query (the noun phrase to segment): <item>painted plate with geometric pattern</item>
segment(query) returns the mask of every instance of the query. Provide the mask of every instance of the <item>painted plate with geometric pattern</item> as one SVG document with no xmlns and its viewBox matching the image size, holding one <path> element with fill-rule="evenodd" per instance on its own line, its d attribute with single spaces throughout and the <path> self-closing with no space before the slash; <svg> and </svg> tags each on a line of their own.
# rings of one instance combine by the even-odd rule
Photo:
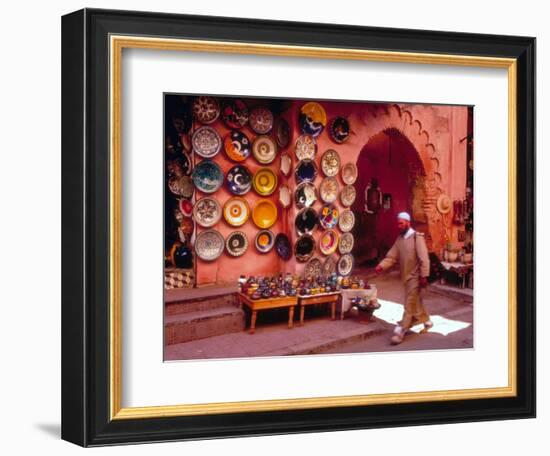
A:
<svg viewBox="0 0 550 456">
<path fill-rule="evenodd" d="M 352 185 L 346 185 L 343 189 L 340 194 L 340 200 L 342 204 L 343 205 L 347 207 L 351 206 L 354 202 L 356 198 L 356 191 L 354 186 Z"/>
<path fill-rule="evenodd" d="M 250 210 L 249 206 L 247 202 L 244 198 L 236 196 L 231 198 L 224 204 L 223 213 L 225 219 L 228 224 L 232 226 L 240 226 L 244 224 L 248 219 L 250 215 Z"/>
<path fill-rule="evenodd" d="M 200 225 L 206 228 L 211 227 L 218 223 L 222 215 L 222 211 L 219 203 L 216 199 L 209 197 L 203 197 L 196 202 L 193 211 L 193 215 L 196 222 Z"/>
<path fill-rule="evenodd" d="M 351 253 L 353 249 L 354 243 L 354 237 L 352 233 L 347 232 L 341 235 L 338 247 L 340 254 L 344 254 Z"/>
<path fill-rule="evenodd" d="M 345 233 L 351 231 L 353 228 L 355 224 L 355 217 L 354 213 L 350 210 L 346 209 L 341 212 L 339 220 L 339 227 L 341 231 Z"/>
<path fill-rule="evenodd" d="M 211 124 L 219 117 L 220 113 L 220 107 L 216 99 L 212 97 L 208 96 L 198 96 L 194 101 L 192 107 L 193 113 L 196 119 L 203 124 Z"/>
<path fill-rule="evenodd" d="M 248 241 L 247 237 L 245 233 L 241 231 L 235 231 L 230 233 L 225 242 L 227 252 L 233 257 L 237 257 L 242 255 L 246 252 L 248 245 Z"/>
<path fill-rule="evenodd" d="M 321 157 L 321 167 L 324 174 L 328 177 L 333 177 L 337 175 L 340 170 L 340 156 L 336 151 L 332 149 L 328 149 Z"/>
<path fill-rule="evenodd" d="M 212 261 L 218 259 L 223 252 L 225 244 L 223 236 L 217 231 L 212 229 L 201 232 L 197 236 L 195 242 L 195 250 L 198 257 L 205 261 Z"/>
<path fill-rule="evenodd" d="M 338 269 L 338 273 L 343 276 L 347 276 L 350 275 L 353 270 L 354 266 L 354 259 L 352 255 L 350 254 L 346 254 L 341 256 L 338 262 L 337 269 Z"/>
<path fill-rule="evenodd" d="M 193 133 L 192 140 L 192 146 L 195 153 L 205 158 L 212 158 L 221 150 L 222 142 L 220 135 L 213 127 L 207 126 L 202 126 Z"/>
</svg>

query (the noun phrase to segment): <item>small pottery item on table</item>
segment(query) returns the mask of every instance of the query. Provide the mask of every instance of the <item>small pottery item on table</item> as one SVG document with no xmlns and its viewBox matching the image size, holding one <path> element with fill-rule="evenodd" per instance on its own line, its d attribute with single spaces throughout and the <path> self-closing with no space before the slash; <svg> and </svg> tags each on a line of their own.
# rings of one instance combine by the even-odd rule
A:
<svg viewBox="0 0 550 456">
<path fill-rule="evenodd" d="M 212 158 L 221 150 L 222 142 L 220 135 L 213 127 L 207 126 L 202 126 L 193 133 L 192 138 L 192 146 L 195 153 L 205 158 Z"/>
<path fill-rule="evenodd" d="M 354 213 L 350 210 L 346 209 L 341 212 L 339 220 L 339 227 L 342 232 L 348 232 L 352 230 L 355 224 L 355 217 Z"/>
<path fill-rule="evenodd" d="M 328 177 L 332 177 L 336 176 L 340 170 L 340 156 L 336 151 L 332 149 L 328 149 L 321 157 L 321 167 L 324 174 Z"/>
<path fill-rule="evenodd" d="M 254 140 L 252 148 L 252 152 L 257 161 L 261 164 L 269 164 L 273 162 L 277 154 L 277 146 L 275 141 L 269 136 L 265 135 L 260 135 Z"/>
<path fill-rule="evenodd" d="M 291 133 L 290 127 L 287 121 L 283 118 L 279 118 L 276 123 L 276 138 L 278 146 L 282 148 L 286 148 L 290 143 Z"/>
<path fill-rule="evenodd" d="M 266 229 L 267 230 L 262 230 L 258 232 L 255 238 L 255 245 L 257 250 L 261 253 L 266 253 L 270 251 L 273 247 L 275 242 L 275 238 L 274 234 L 270 231 Z"/>
<path fill-rule="evenodd" d="M 298 212 L 295 219 L 295 226 L 296 230 L 299 235 L 307 234 L 313 232 L 316 227 L 318 223 L 318 216 L 316 211 L 313 208 L 309 207 L 305 208 Z"/>
<path fill-rule="evenodd" d="M 320 259 L 315 257 L 316 258 L 311 258 L 306 264 L 304 270 L 304 275 L 305 277 L 309 277 L 316 278 L 322 275 L 323 267 Z"/>
<path fill-rule="evenodd" d="M 335 252 L 338 246 L 338 235 L 336 231 L 331 229 L 327 229 L 321 236 L 319 240 L 319 248 L 321 252 L 325 255 L 330 255 Z"/>
<path fill-rule="evenodd" d="M 251 150 L 251 143 L 249 139 L 243 132 L 236 130 L 231 130 L 226 136 L 224 140 L 224 150 L 228 158 L 233 161 L 237 162 L 241 162 L 245 160 L 250 156 Z"/>
<path fill-rule="evenodd" d="M 336 177 L 327 177 L 322 180 L 320 187 L 320 195 L 323 202 L 328 203 L 332 203 L 336 201 L 338 196 L 339 186 L 338 182 Z"/>
<path fill-rule="evenodd" d="M 252 187 L 252 176 L 247 168 L 243 165 L 236 165 L 231 168 L 228 172 L 226 176 L 226 184 L 227 188 L 232 194 L 237 195 L 243 195 L 247 193 Z"/>
<path fill-rule="evenodd" d="M 287 261 L 291 258 L 292 252 L 291 244 L 289 239 L 287 235 L 283 233 L 278 233 L 275 239 L 275 249 L 279 257 L 285 261 Z"/>
<path fill-rule="evenodd" d="M 311 207 L 317 200 L 317 194 L 315 186 L 309 182 L 300 183 L 296 189 L 294 197 L 296 206 L 298 208 Z"/>
<path fill-rule="evenodd" d="M 277 208 L 275 204 L 269 199 L 259 199 L 256 203 L 253 209 L 252 214 L 252 218 L 255 225 L 259 228 L 263 229 L 267 229 L 271 227 L 276 222 L 278 214 Z"/>
<path fill-rule="evenodd" d="M 302 106 L 300 110 L 299 121 L 301 131 L 306 134 L 316 137 L 320 135 L 327 123 L 327 117 L 324 108 L 318 102 L 308 102 Z"/>
<path fill-rule="evenodd" d="M 247 202 L 244 198 L 236 196 L 229 199 L 227 201 L 224 205 L 223 212 L 224 218 L 229 225 L 234 226 L 240 226 L 244 224 L 248 219 L 250 214 L 250 210 L 249 206 Z"/>
<path fill-rule="evenodd" d="M 197 236 L 195 242 L 195 250 L 199 258 L 205 261 L 212 261 L 217 259 L 223 252 L 225 243 L 222 235 L 217 231 L 212 229 L 201 232 Z"/>
<path fill-rule="evenodd" d="M 291 203 L 292 193 L 289 187 L 285 185 L 282 185 L 279 189 L 279 202 L 283 208 L 287 208 L 289 207 Z"/>
<path fill-rule="evenodd" d="M 298 160 L 310 159 L 314 159 L 316 154 L 317 149 L 317 145 L 315 140 L 312 136 L 303 134 L 297 138 L 295 145 L 295 155 Z"/>
<path fill-rule="evenodd" d="M 291 168 L 292 164 L 292 160 L 290 156 L 286 153 L 283 153 L 280 158 L 280 169 L 281 173 L 285 176 L 289 176 Z"/>
<path fill-rule="evenodd" d="M 344 255 L 352 252 L 354 244 L 354 237 L 352 233 L 347 232 L 341 235 L 338 247 L 340 254 Z"/>
<path fill-rule="evenodd" d="M 345 185 L 340 194 L 340 200 L 343 206 L 349 207 L 353 204 L 356 198 L 356 191 L 354 186 L 352 185 Z"/>
<path fill-rule="evenodd" d="M 329 134 L 332 140 L 337 143 L 340 144 L 344 143 L 349 137 L 351 131 L 350 128 L 349 122 L 345 117 L 338 116 L 331 120 L 329 124 Z"/>
<path fill-rule="evenodd" d="M 203 160 L 195 166 L 191 177 L 196 188 L 203 193 L 214 193 L 220 188 L 223 183 L 223 173 L 220 167 L 214 162 L 210 160 Z"/>
<path fill-rule="evenodd" d="M 222 215 L 222 211 L 219 203 L 216 199 L 209 197 L 203 197 L 196 202 L 193 211 L 194 218 L 197 223 L 201 226 L 208 228 L 213 226 L 218 223 Z"/>
<path fill-rule="evenodd" d="M 264 107 L 255 107 L 250 111 L 249 120 L 249 124 L 252 130 L 258 134 L 263 135 L 271 131 L 273 127 L 274 118 L 272 112 L 268 109 Z"/>
<path fill-rule="evenodd" d="M 223 105 L 221 114 L 224 122 L 229 128 L 234 129 L 239 129 L 243 127 L 248 123 L 249 117 L 249 113 L 247 105 L 242 100 L 236 99 L 227 101 Z"/>
<path fill-rule="evenodd" d="M 262 196 L 268 196 L 274 193 L 277 187 L 278 179 L 275 173 L 269 168 L 264 167 L 257 170 L 253 177 L 252 182 L 255 192 Z"/>
<path fill-rule="evenodd" d="M 219 104 L 215 98 L 208 96 L 198 96 L 193 102 L 192 108 L 193 114 L 198 121 L 204 124 L 210 124 L 214 122 L 219 117 L 220 113 L 220 108 Z"/>
<path fill-rule="evenodd" d="M 191 198 L 193 194 L 194 190 L 193 181 L 190 176 L 185 176 L 178 177 L 173 177 L 169 178 L 168 182 L 168 186 L 170 190 L 174 195 L 179 196 L 186 198 Z"/>
<path fill-rule="evenodd" d="M 305 262 L 311 258 L 315 249 L 315 242 L 312 236 L 308 234 L 306 234 L 300 237 L 299 237 L 294 246 L 294 251 L 296 258 L 299 262 Z"/>
<path fill-rule="evenodd" d="M 350 275 L 353 269 L 354 265 L 354 259 L 352 255 L 350 254 L 346 254 L 341 256 L 338 262 L 337 268 L 338 272 L 338 274 L 342 276 L 346 276 Z"/>
<path fill-rule="evenodd" d="M 225 242 L 227 252 L 234 257 L 238 257 L 242 255 L 246 252 L 248 245 L 248 239 L 245 233 L 241 231 L 235 231 L 230 233 Z"/>
<path fill-rule="evenodd" d="M 295 170 L 295 179 L 297 184 L 304 182 L 312 182 L 316 179 L 317 175 L 317 166 L 313 160 L 309 159 L 304 159 L 299 162 Z"/>
<path fill-rule="evenodd" d="M 319 222 L 323 228 L 328 229 L 332 229 L 336 227 L 338 223 L 339 215 L 339 211 L 337 207 L 331 204 L 325 204 L 321 209 L 319 215 Z"/>
<path fill-rule="evenodd" d="M 353 163 L 349 162 L 344 165 L 341 170 L 341 176 L 342 180 L 345 184 L 350 185 L 354 184 L 358 176 L 358 171 L 357 166 Z"/>
</svg>

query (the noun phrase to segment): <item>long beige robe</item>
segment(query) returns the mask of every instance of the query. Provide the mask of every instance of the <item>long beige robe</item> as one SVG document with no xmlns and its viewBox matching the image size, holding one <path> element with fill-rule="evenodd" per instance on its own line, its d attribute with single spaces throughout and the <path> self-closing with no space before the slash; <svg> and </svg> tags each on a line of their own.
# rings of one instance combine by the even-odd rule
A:
<svg viewBox="0 0 550 456">
<path fill-rule="evenodd" d="M 379 264 L 384 271 L 399 263 L 401 276 L 405 289 L 405 300 L 404 311 L 402 319 L 399 323 L 403 328 L 407 329 L 417 324 L 427 322 L 430 318 L 423 304 L 419 284 L 419 277 L 429 277 L 430 265 L 428 252 L 423 234 L 415 232 L 407 238 L 401 235 L 396 240 L 384 259 Z"/>
</svg>

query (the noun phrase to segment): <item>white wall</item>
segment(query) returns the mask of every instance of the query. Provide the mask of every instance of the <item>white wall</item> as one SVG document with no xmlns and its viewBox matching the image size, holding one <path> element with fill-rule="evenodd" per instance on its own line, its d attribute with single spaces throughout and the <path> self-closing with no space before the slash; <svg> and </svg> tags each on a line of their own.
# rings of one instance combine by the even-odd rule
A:
<svg viewBox="0 0 550 456">
<path fill-rule="evenodd" d="M 438 0 L 421 2 L 401 1 L 369 3 L 345 0 L 336 2 L 275 0 L 254 2 L 215 0 L 204 2 L 121 0 L 88 1 L 83 3 L 78 1 L 53 1 L 34 4 L 27 1 L 5 2 L 0 17 L 2 69 L 0 73 L 0 197 L 3 222 L 0 226 L 0 345 L 1 349 L 0 402 L 1 450 L 7 454 L 40 453 L 73 454 L 78 448 L 59 440 L 60 400 L 60 16 L 83 6 L 261 18 L 490 33 L 531 35 L 538 37 L 538 112 L 539 226 L 544 227 L 548 217 L 548 206 L 543 210 L 542 200 L 549 198 L 549 181 L 543 182 L 543 170 L 548 170 L 548 158 L 543 154 L 542 127 L 545 117 L 550 119 L 550 99 L 541 82 L 550 78 L 547 70 L 550 34 L 542 2 L 531 1 L 487 3 L 461 0 L 450 13 L 445 3 Z M 410 455 L 462 455 L 470 453 L 528 454 L 537 448 L 547 446 L 544 436 L 550 425 L 549 377 L 548 356 L 550 333 L 542 324 L 550 315 L 546 305 L 550 300 L 548 290 L 542 287 L 549 268 L 539 262 L 539 368 L 539 419 L 530 420 L 300 435 L 164 444 L 98 449 L 94 454 L 116 451 L 122 454 L 167 454 L 184 452 L 195 455 L 210 454 L 256 453 L 271 455 L 306 451 L 313 454 L 355 453 L 394 454 L 404 451 Z M 540 236 L 538 241 L 540 258 L 550 255 L 548 237 Z"/>
</svg>

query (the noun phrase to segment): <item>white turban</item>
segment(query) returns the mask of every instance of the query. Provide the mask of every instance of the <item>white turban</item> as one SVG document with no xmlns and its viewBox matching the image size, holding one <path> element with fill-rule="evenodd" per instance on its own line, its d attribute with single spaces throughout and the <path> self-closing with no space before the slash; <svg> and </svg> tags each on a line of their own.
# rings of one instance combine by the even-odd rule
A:
<svg viewBox="0 0 550 456">
<path fill-rule="evenodd" d="M 411 220 L 411 219 L 410 215 L 406 212 L 400 212 L 397 216 L 398 219 L 402 219 L 407 221 L 410 222 Z"/>
</svg>

